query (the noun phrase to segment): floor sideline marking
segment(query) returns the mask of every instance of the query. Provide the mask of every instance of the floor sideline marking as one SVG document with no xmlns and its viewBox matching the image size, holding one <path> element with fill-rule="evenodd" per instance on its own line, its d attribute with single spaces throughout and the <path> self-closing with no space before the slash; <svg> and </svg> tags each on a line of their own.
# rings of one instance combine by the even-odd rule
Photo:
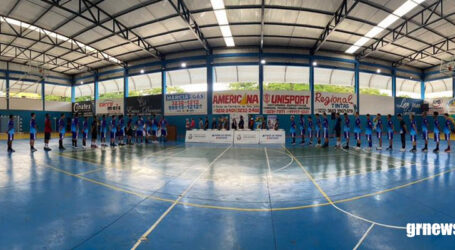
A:
<svg viewBox="0 0 455 250">
<path fill-rule="evenodd" d="M 161 222 L 173 209 L 180 201 L 190 190 L 195 184 L 206 172 L 210 170 L 211 166 L 229 150 L 232 146 L 231 144 L 228 148 L 227 148 L 222 152 L 208 165 L 206 169 L 199 174 L 193 181 L 179 196 L 168 208 L 155 222 L 137 241 L 133 246 L 131 249 L 134 250 L 144 241 L 148 239 L 147 237 L 153 232 L 153 231 Z"/>
<path fill-rule="evenodd" d="M 266 155 L 266 161 L 268 169 L 267 175 L 266 177 L 266 181 L 268 197 L 270 210 L 270 214 L 272 227 L 273 233 L 273 237 L 275 248 L 276 250 L 277 248 L 277 243 L 275 229 L 275 222 L 274 224 L 272 209 L 273 209 L 272 205 L 272 201 L 271 196 L 269 179 L 272 179 L 272 173 L 269 159 L 267 151 L 267 147 L 264 147 L 265 157 Z"/>
<path fill-rule="evenodd" d="M 367 230 L 361 238 L 353 249 L 353 250 L 357 250 L 366 238 L 367 236 L 375 225 L 374 222 Z"/>
<path fill-rule="evenodd" d="M 406 227 L 391 225 L 375 222 L 371 220 L 362 217 L 351 213 L 338 207 L 325 192 L 315 180 L 312 176 L 301 163 L 298 159 L 295 159 L 296 162 L 301 168 L 319 191 L 332 206 L 341 212 L 342 212 L 353 217 L 373 224 L 373 223 L 379 226 L 396 229 L 406 229 Z M 288 149 L 284 147 L 285 150 L 292 154 Z"/>
</svg>

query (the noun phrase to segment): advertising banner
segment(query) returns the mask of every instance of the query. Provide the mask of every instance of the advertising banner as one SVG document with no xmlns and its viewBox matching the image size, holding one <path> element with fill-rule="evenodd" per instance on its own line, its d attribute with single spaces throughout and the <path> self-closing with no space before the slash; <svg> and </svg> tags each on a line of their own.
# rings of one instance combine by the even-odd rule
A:
<svg viewBox="0 0 455 250">
<path fill-rule="evenodd" d="M 451 115 L 455 114 L 455 98 L 437 98 L 433 99 L 429 99 L 425 101 L 429 103 L 429 113 L 438 112 L 441 114 L 446 113 L 453 114 Z"/>
<path fill-rule="evenodd" d="M 218 131 L 216 130 L 212 130 L 211 133 L 209 133 L 210 138 L 209 136 L 208 142 L 213 143 L 225 143 L 232 144 L 233 142 L 233 131 L 231 130 L 222 130 Z"/>
<path fill-rule="evenodd" d="M 261 130 L 260 133 L 260 144 L 285 144 L 285 131 L 283 130 Z"/>
<path fill-rule="evenodd" d="M 95 106 L 93 101 L 84 101 L 82 102 L 77 102 L 72 104 L 72 110 L 73 114 L 77 113 L 82 116 L 85 117 L 90 117 L 94 115 L 95 113 Z"/>
<path fill-rule="evenodd" d="M 423 100 L 419 99 L 397 97 L 395 101 L 395 110 L 396 114 L 401 114 L 405 115 L 410 114 L 422 114 L 422 108 Z"/>
<path fill-rule="evenodd" d="M 118 115 L 124 113 L 124 103 L 123 98 L 119 98 L 117 99 L 107 99 L 97 100 L 96 105 L 96 114 Z"/>
<path fill-rule="evenodd" d="M 186 131 L 185 140 L 185 142 L 200 142 L 198 143 L 208 142 L 209 135 L 211 134 L 211 131 L 197 130 L 188 130 L 190 131 Z"/>
<path fill-rule="evenodd" d="M 311 96 L 310 92 L 304 91 L 265 91 L 263 98 L 263 113 L 266 114 L 303 114 L 311 114 Z"/>
<path fill-rule="evenodd" d="M 237 113 L 260 114 L 259 91 L 222 91 L 220 92 L 214 92 L 212 99 L 212 108 L 213 114 L 224 114 Z"/>
<path fill-rule="evenodd" d="M 169 94 L 165 95 L 164 111 L 165 115 L 202 115 L 207 114 L 207 92 L 195 92 L 193 93 Z"/>
<path fill-rule="evenodd" d="M 360 106 L 359 104 L 360 111 L 360 115 L 372 114 L 376 114 L 378 113 L 383 115 L 394 114 L 395 102 L 394 98 L 390 96 L 384 96 L 366 95 L 362 95 L 364 94 L 360 95 Z"/>
<path fill-rule="evenodd" d="M 148 115 L 161 113 L 162 101 L 162 95 L 148 95 L 150 96 L 146 96 L 130 97 L 126 98 L 126 106 L 127 114 L 144 115 Z"/>
<path fill-rule="evenodd" d="M 235 131 L 234 134 L 234 144 L 259 144 L 259 131 L 243 130 L 239 130 L 241 131 Z"/>
<path fill-rule="evenodd" d="M 328 114 L 335 112 L 336 113 L 343 113 L 354 114 L 356 107 L 356 98 L 355 94 L 343 93 L 336 93 L 316 92 L 314 99 L 314 113 L 322 113 L 326 112 Z"/>
</svg>

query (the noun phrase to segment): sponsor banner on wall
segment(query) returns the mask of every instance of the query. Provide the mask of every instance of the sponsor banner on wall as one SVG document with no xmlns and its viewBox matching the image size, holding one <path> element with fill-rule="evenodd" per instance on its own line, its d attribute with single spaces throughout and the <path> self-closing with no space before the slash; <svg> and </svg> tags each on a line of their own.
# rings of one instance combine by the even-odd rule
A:
<svg viewBox="0 0 455 250">
<path fill-rule="evenodd" d="M 304 91 L 265 91 L 263 98 L 263 113 L 266 114 L 311 114 L 311 96 L 310 92 Z"/>
<path fill-rule="evenodd" d="M 243 130 L 239 130 L 241 131 L 235 131 L 234 134 L 234 144 L 259 144 L 259 131 Z"/>
<path fill-rule="evenodd" d="M 378 114 L 387 115 L 389 114 L 394 115 L 395 110 L 395 101 L 393 97 L 389 96 L 385 96 L 365 95 L 360 95 L 360 106 L 359 104 L 360 112 L 359 110 L 360 115 L 373 114 Z"/>
<path fill-rule="evenodd" d="M 220 92 L 214 92 L 212 99 L 212 108 L 213 114 L 224 114 L 237 113 L 260 114 L 259 91 L 222 91 Z"/>
<path fill-rule="evenodd" d="M 118 98 L 116 99 L 105 99 L 97 100 L 96 103 L 96 114 L 101 114 L 116 115 L 123 114 L 124 112 L 124 103 L 123 98 Z"/>
<path fill-rule="evenodd" d="M 354 114 L 356 107 L 356 98 L 355 94 L 343 93 L 336 93 L 316 92 L 314 99 L 314 113 L 325 113 L 329 114 L 334 112 L 343 113 Z"/>
<path fill-rule="evenodd" d="M 427 99 L 426 102 L 428 102 L 429 106 L 429 113 L 438 112 L 441 114 L 446 113 L 453 114 L 451 115 L 455 114 L 455 98 L 436 98 L 434 99 Z"/>
<path fill-rule="evenodd" d="M 165 101 L 164 105 L 165 105 L 164 109 L 165 115 L 198 115 L 207 114 L 207 92 L 196 92 L 194 93 L 168 94 L 165 95 Z"/>
<path fill-rule="evenodd" d="M 95 106 L 93 101 L 84 101 L 82 102 L 77 102 L 72 104 L 72 111 L 73 113 L 77 113 L 82 116 L 86 117 L 90 117 L 94 115 L 95 113 Z"/>
<path fill-rule="evenodd" d="M 260 133 L 260 144 L 285 144 L 285 131 L 283 130 L 261 130 Z"/>
<path fill-rule="evenodd" d="M 422 114 L 422 108 L 423 100 L 419 99 L 397 97 L 395 101 L 395 110 L 396 114 L 405 114 L 403 115 L 410 114 Z"/>
<path fill-rule="evenodd" d="M 154 114 L 161 113 L 162 101 L 162 95 L 151 95 L 147 96 L 143 96 L 131 97 L 126 98 L 126 108 L 127 114 L 132 114 L 149 115 Z"/>
<path fill-rule="evenodd" d="M 211 133 L 207 134 L 209 135 L 208 142 L 213 143 L 225 143 L 232 144 L 233 142 L 233 131 L 231 130 L 219 130 L 221 131 L 212 130 Z"/>
<path fill-rule="evenodd" d="M 210 133 L 211 135 L 211 131 L 197 130 L 188 130 L 190 131 L 186 131 L 185 140 L 185 142 L 197 142 L 199 143 L 208 142 Z"/>
</svg>

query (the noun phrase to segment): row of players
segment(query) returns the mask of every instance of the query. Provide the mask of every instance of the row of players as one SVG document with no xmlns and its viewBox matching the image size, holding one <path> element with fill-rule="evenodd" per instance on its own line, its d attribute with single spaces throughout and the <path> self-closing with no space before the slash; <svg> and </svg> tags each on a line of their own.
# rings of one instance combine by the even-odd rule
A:
<svg viewBox="0 0 455 250">
<path fill-rule="evenodd" d="M 219 117 L 218 120 L 214 117 L 210 126 L 208 117 L 205 117 L 205 121 L 201 118 L 199 118 L 199 122 L 198 129 L 205 130 L 209 129 L 209 127 L 213 130 L 217 129 L 220 130 L 224 129 L 225 130 L 237 130 L 237 129 L 241 130 L 245 129 L 245 122 L 243 117 L 244 116 L 240 115 L 238 123 L 236 118 L 233 118 L 230 126 L 228 117 Z M 263 119 L 259 127 L 262 129 L 270 129 L 279 130 L 279 123 L 277 119 L 273 125 L 270 121 L 267 125 L 265 119 Z M 188 117 L 185 122 L 185 126 L 186 130 L 191 130 L 196 129 L 196 123 L 194 118 L 189 119 Z M 248 118 L 248 129 L 253 130 L 255 129 L 255 122 L 253 117 Z"/>
<path fill-rule="evenodd" d="M 100 135 L 101 147 L 107 147 L 106 138 L 109 131 L 110 137 L 110 146 L 114 147 L 118 145 L 122 146 L 126 144 L 132 145 L 134 137 L 137 143 L 150 142 L 158 143 L 158 139 L 165 141 L 167 134 L 167 122 L 164 116 L 160 117 L 152 116 L 145 121 L 141 115 L 134 120 L 130 114 L 126 121 L 123 115 L 117 116 L 112 116 L 109 122 L 105 114 L 99 120 L 95 115 L 90 125 L 87 117 L 82 118 L 82 127 L 80 121 L 79 114 L 74 114 L 71 120 L 72 148 L 78 148 L 79 132 L 82 132 L 82 145 L 84 149 L 87 145 L 89 132 L 91 136 L 91 148 L 97 148 L 98 133 Z M 59 134 L 59 150 L 65 150 L 63 142 L 66 131 L 66 121 L 65 114 L 61 114 L 58 120 L 56 130 Z M 34 146 L 38 129 L 35 113 L 31 113 L 30 126 L 30 146 L 31 152 L 38 151 Z M 49 114 L 45 114 L 44 129 L 45 134 L 44 143 L 44 151 L 50 151 L 49 142 L 51 138 L 52 126 Z M 7 134 L 8 138 L 7 144 L 9 153 L 16 152 L 12 147 L 15 132 L 13 115 L 10 115 L 9 118 Z"/>
<path fill-rule="evenodd" d="M 301 144 L 305 144 L 305 137 L 307 136 L 311 145 L 315 136 L 317 140 L 316 146 L 326 148 L 329 143 L 329 120 L 326 113 L 322 113 L 322 117 L 318 114 L 315 115 L 315 122 L 312 116 L 308 116 L 307 121 L 305 120 L 305 116 L 301 115 L 297 125 L 294 116 L 291 116 L 291 121 L 290 132 L 292 140 L 292 144 L 296 144 L 297 131 L 299 131 L 302 139 Z M 410 115 L 410 123 L 408 127 L 401 114 L 396 115 L 399 122 L 399 131 L 402 147 L 400 151 L 404 152 L 406 149 L 406 134 L 409 133 L 411 138 L 412 146 L 411 152 L 417 152 L 417 136 L 420 132 L 425 142 L 422 152 L 428 152 L 428 142 L 430 130 L 430 122 L 425 111 L 422 116 L 422 123 L 420 131 L 417 127 L 416 119 L 414 115 Z M 393 142 L 393 137 L 395 130 L 391 114 L 387 116 L 386 128 L 384 130 L 381 114 L 377 114 L 373 121 L 368 113 L 367 115 L 364 134 L 368 144 L 366 150 L 372 151 L 372 136 L 375 132 L 378 139 L 378 145 L 377 150 L 382 150 L 382 140 L 383 132 L 387 133 L 389 144 L 387 150 L 392 150 Z M 349 149 L 350 145 L 351 123 L 349 116 L 345 113 L 344 122 L 339 113 L 335 113 L 335 123 L 333 128 L 336 138 L 336 147 L 341 149 L 341 131 L 343 130 L 345 141 L 344 149 Z M 455 132 L 455 121 L 446 113 L 444 116 L 444 122 L 442 130 L 448 145 L 444 152 L 451 152 L 450 141 L 451 132 Z M 441 129 L 438 112 L 434 112 L 433 117 L 433 128 L 434 140 L 436 143 L 436 147 L 433 152 L 439 152 Z M 356 142 L 356 149 L 360 150 L 361 144 L 361 138 L 362 126 L 358 111 L 355 115 L 354 128 L 353 132 Z M 325 142 L 321 145 L 321 139 Z"/>
</svg>

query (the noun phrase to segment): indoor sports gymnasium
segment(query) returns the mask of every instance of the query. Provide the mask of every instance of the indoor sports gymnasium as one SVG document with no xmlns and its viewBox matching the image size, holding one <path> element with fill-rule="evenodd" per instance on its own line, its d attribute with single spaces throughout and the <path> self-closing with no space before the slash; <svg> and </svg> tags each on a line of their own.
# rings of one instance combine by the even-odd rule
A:
<svg viewBox="0 0 455 250">
<path fill-rule="evenodd" d="M 0 249 L 305 249 L 453 249 L 455 244 L 455 1 L 451 0 L 2 0 L 0 6 Z"/>
</svg>

